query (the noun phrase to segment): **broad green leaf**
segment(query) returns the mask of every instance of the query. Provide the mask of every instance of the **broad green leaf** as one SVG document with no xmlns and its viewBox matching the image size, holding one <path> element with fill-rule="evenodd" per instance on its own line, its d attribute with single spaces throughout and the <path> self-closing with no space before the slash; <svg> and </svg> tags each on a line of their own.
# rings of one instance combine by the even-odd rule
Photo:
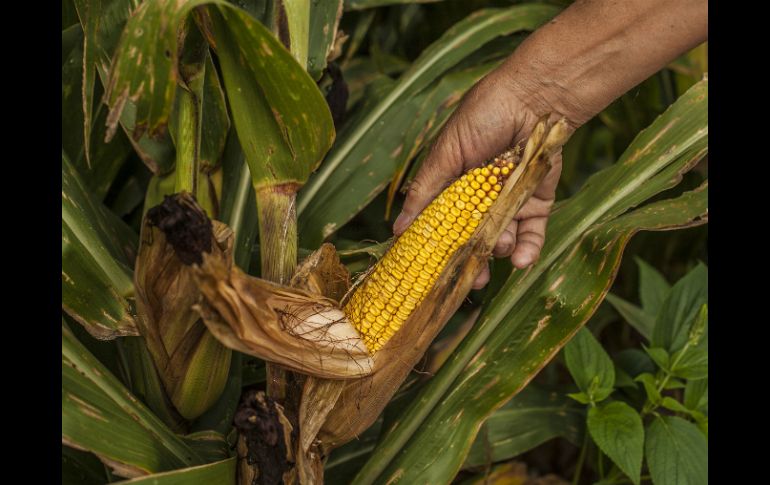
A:
<svg viewBox="0 0 770 485">
<path fill-rule="evenodd" d="M 610 293 L 606 296 L 606 301 L 610 303 L 626 321 L 646 339 L 649 341 L 655 322 L 655 316 L 649 314 L 642 309 L 625 300 Z"/>
<path fill-rule="evenodd" d="M 692 380 L 704 379 L 708 376 L 708 349 L 691 349 L 687 348 L 679 352 L 672 357 L 672 361 L 675 362 L 671 370 L 672 375 L 682 378 Z"/>
<path fill-rule="evenodd" d="M 708 270 L 705 265 L 701 264 L 691 271 L 674 285 L 663 304 L 658 315 L 652 337 L 653 346 L 662 347 L 673 353 L 681 349 L 686 344 L 690 328 L 703 304 L 708 302 Z"/>
<path fill-rule="evenodd" d="M 664 370 L 669 370 L 670 362 L 670 357 L 668 353 L 665 349 L 657 347 L 653 348 L 649 348 L 645 347 L 644 350 L 652 359 L 658 367 Z"/>
<path fill-rule="evenodd" d="M 565 347 L 565 362 L 577 386 L 592 399 L 597 399 L 596 392 L 600 390 L 613 389 L 615 378 L 613 363 L 601 345 L 589 330 L 582 328 Z"/>
<path fill-rule="evenodd" d="M 307 70 L 314 80 L 319 80 L 327 64 L 327 58 L 333 47 L 338 30 L 339 21 L 342 15 L 343 0 L 333 0 L 321 2 L 311 2 L 310 9 L 309 50 L 308 54 Z"/>
<path fill-rule="evenodd" d="M 687 382 L 684 394 L 684 404 L 688 409 L 708 413 L 708 379 L 699 379 L 701 380 L 689 381 Z"/>
<path fill-rule="evenodd" d="M 224 460 L 197 466 L 159 473 L 124 481 L 113 482 L 117 484 L 133 485 L 135 484 L 156 485 L 178 485 L 201 484 L 234 484 L 236 480 L 236 471 L 237 459 L 233 457 Z"/>
<path fill-rule="evenodd" d="M 640 298 L 644 312 L 654 318 L 657 314 L 667 295 L 671 287 L 662 274 L 657 270 L 639 258 L 635 258 L 639 271 L 639 288 Z"/>
<path fill-rule="evenodd" d="M 594 441 L 598 446 L 634 483 L 638 485 L 640 481 L 644 443 L 644 431 L 642 420 L 637 411 L 624 402 L 614 401 L 606 404 L 593 407 L 588 410 L 587 428 Z"/>
<path fill-rule="evenodd" d="M 450 480 L 459 468 L 482 422 L 496 409 L 518 392 L 556 354 L 590 317 L 610 287 L 624 247 L 631 235 L 641 229 L 658 230 L 703 224 L 707 213 L 708 183 L 675 199 L 659 201 L 617 217 L 642 202 L 631 196 L 644 187 L 647 194 L 660 192 L 676 185 L 682 175 L 707 153 L 707 83 L 705 79 L 693 87 L 634 140 L 616 164 L 592 176 L 580 192 L 555 208 L 549 221 L 549 235 L 538 263 L 527 271 L 515 271 L 462 343 L 437 374 L 425 385 L 388 434 L 384 436 L 367 464 L 359 473 L 356 483 L 386 482 L 397 477 L 407 483 L 442 483 Z"/>
<path fill-rule="evenodd" d="M 138 331 L 130 310 L 131 305 L 128 299 L 133 293 L 132 269 L 133 263 L 127 256 L 134 250 L 136 241 L 124 238 L 129 229 L 118 227 L 124 223 L 113 216 L 97 201 L 93 200 L 76 170 L 63 154 L 62 159 L 62 307 L 94 336 L 105 339 L 123 335 L 137 335 Z"/>
<path fill-rule="evenodd" d="M 200 158 L 201 169 L 207 173 L 211 173 L 220 163 L 230 128 L 230 121 L 228 116 L 225 95 L 214 64 L 210 55 L 206 55 L 205 74 L 203 88 Z"/>
<path fill-rule="evenodd" d="M 576 444 L 580 443 L 585 416 L 582 409 L 562 397 L 558 393 L 544 391 L 533 386 L 529 386 L 505 405 L 499 409 L 487 420 L 472 446 L 462 467 L 465 469 L 510 459 L 554 438 L 563 437 Z"/>
<path fill-rule="evenodd" d="M 269 31 L 242 10 L 222 7 L 209 9 L 216 45 L 234 123 L 250 169 L 255 188 L 279 184 L 304 184 L 310 174 L 318 165 L 333 141 L 335 133 L 331 115 L 322 94 L 311 78 Z"/>
<path fill-rule="evenodd" d="M 176 435 L 163 424 L 158 417 L 142 404 L 97 360 L 80 344 L 62 321 L 62 444 L 93 452 L 120 476 L 131 477 L 189 466 L 202 464 L 201 458 L 182 438 Z"/>
<path fill-rule="evenodd" d="M 706 438 L 698 429 L 696 425 L 681 418 L 670 416 L 658 416 L 647 429 L 645 447 L 645 453 L 652 480 L 655 485 L 703 485 L 708 483 L 708 444 Z"/>
<path fill-rule="evenodd" d="M 385 122 L 388 111 L 403 103 L 409 103 L 415 95 L 431 84 L 445 72 L 475 50 L 496 37 L 524 30 L 532 30 L 558 13 L 558 8 L 546 5 L 531 4 L 496 10 L 491 9 L 478 11 L 455 25 L 421 54 L 408 71 L 403 74 L 390 92 L 346 133 L 344 137 L 340 137 L 319 171 L 310 180 L 299 196 L 297 214 L 310 221 L 315 219 L 308 214 L 303 215 L 308 209 L 317 207 L 320 201 L 334 189 L 327 181 L 336 173 L 347 174 L 369 161 L 361 150 L 367 150 L 366 134 L 391 126 Z M 372 165 L 383 163 L 377 159 L 371 159 Z M 366 174 L 368 170 L 364 169 L 361 173 Z M 357 147 L 360 154 L 354 153 Z"/>
</svg>

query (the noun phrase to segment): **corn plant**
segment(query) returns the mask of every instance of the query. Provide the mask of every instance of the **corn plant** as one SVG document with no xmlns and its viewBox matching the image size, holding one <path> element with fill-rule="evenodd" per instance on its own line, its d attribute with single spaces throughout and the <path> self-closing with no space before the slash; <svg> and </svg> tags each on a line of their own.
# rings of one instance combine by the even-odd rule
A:
<svg viewBox="0 0 770 485">
<path fill-rule="evenodd" d="M 483 425 L 527 419 L 529 410 L 544 404 L 566 413 L 538 436 L 539 443 L 584 420 L 584 410 L 565 398 L 555 401 L 527 383 L 575 336 L 568 353 L 588 337 L 582 328 L 608 294 L 629 239 L 638 231 L 663 231 L 706 223 L 708 180 L 687 191 L 678 186 L 683 176 L 708 154 L 707 79 L 691 82 L 629 135 L 625 152 L 580 183 L 565 187 L 552 216 L 541 260 L 526 272 L 499 266 L 487 292 L 472 295 L 473 317 L 458 335 L 440 333 L 467 297 L 473 272 L 485 263 L 498 230 L 487 213 L 511 218 L 546 172 L 552 151 L 565 142 L 559 124 L 542 123 L 527 143 L 459 179 L 391 249 L 385 222 L 431 143 L 465 91 L 509 54 L 526 34 L 559 13 L 560 7 L 536 2 L 498 8 L 374 0 L 292 1 L 63 0 L 62 8 L 62 462 L 65 483 L 322 483 L 391 483 L 446 483 L 482 462 L 477 436 Z M 680 377 L 688 358 L 689 313 L 676 328 L 658 324 L 645 310 L 610 295 L 608 301 L 654 344 L 648 351 L 660 370 L 636 376 L 649 392 L 641 414 L 652 416 L 662 408 L 688 414 L 703 428 L 706 414 L 659 392 Z M 589 376 L 574 373 L 590 421 L 609 405 L 597 397 L 617 383 L 596 387 Z M 376 312 L 362 311 L 360 303 L 392 278 L 398 284 Z M 511 458 L 535 445 L 515 432 L 499 460 Z M 617 467 L 610 475 L 637 477 L 638 466 L 621 460 L 597 443 Z M 408 268 L 406 253 L 436 260 L 432 274 Z M 413 370 L 425 353 L 432 356 L 433 378 L 421 379 Z M 436 31 L 424 30 L 427 40 L 418 41 L 416 24 L 438 11 Z M 646 451 L 654 483 L 667 483 L 650 460 L 659 449 Z M 440 239 L 430 246 L 428 232 L 448 220 Z M 617 116 L 615 105 L 602 114 L 604 122 Z M 680 422 L 664 417 L 652 428 Z M 439 357 L 435 344 L 449 342 Z"/>
</svg>

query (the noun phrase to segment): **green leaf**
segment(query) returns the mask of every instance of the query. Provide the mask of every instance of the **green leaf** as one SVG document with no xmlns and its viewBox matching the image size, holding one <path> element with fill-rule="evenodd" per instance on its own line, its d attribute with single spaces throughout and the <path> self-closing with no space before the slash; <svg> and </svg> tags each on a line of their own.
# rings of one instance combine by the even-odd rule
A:
<svg viewBox="0 0 770 485">
<path fill-rule="evenodd" d="M 645 447 L 645 453 L 652 480 L 655 485 L 702 485 L 708 483 L 708 444 L 705 437 L 694 424 L 678 417 L 666 416 L 659 416 L 648 426 Z"/>
<path fill-rule="evenodd" d="M 489 462 L 508 460 L 556 437 L 563 437 L 576 444 L 580 442 L 585 416 L 583 410 L 555 392 L 549 392 L 530 385 L 523 391 L 489 417 L 484 425 L 484 429 L 475 440 L 462 467 L 464 469 L 484 465 Z"/>
<path fill-rule="evenodd" d="M 127 228 L 99 202 L 92 199 L 88 190 L 76 170 L 63 153 L 62 158 L 62 307 L 94 336 L 105 339 L 128 335 L 139 335 L 130 309 L 132 305 L 127 298 L 133 294 L 132 263 L 127 255 L 135 250 L 136 236 Z M 126 239 L 125 234 L 131 234 L 131 239 Z"/>
<path fill-rule="evenodd" d="M 689 415 L 691 414 L 691 410 L 690 410 L 678 401 L 669 396 L 665 396 L 661 401 L 660 405 L 666 409 L 670 410 L 675 412 L 682 413 Z"/>
<path fill-rule="evenodd" d="M 62 464 L 61 468 L 62 476 L 62 485 L 102 485 L 109 481 L 104 466 L 95 455 L 65 446 L 62 446 Z"/>
<path fill-rule="evenodd" d="M 685 388 L 684 397 L 684 405 L 691 410 L 696 410 L 708 414 L 708 379 L 702 379 L 700 380 L 688 381 Z"/>
<path fill-rule="evenodd" d="M 587 405 L 591 403 L 592 402 L 591 397 L 587 394 L 583 392 L 579 392 L 577 393 L 570 393 L 566 394 L 566 396 L 582 404 Z"/>
<path fill-rule="evenodd" d="M 643 310 L 648 315 L 655 317 L 669 292 L 671 287 L 661 273 L 641 259 L 637 257 L 635 260 L 639 269 L 639 291 Z"/>
<path fill-rule="evenodd" d="M 311 78 L 270 31 L 243 11 L 222 6 L 208 9 L 212 23 L 216 46 L 235 127 L 248 163 L 255 188 L 288 183 L 304 184 L 311 172 L 316 168 L 334 140 L 335 133 L 331 115 L 324 97 Z"/>
<path fill-rule="evenodd" d="M 658 384 L 656 381 L 656 377 L 649 373 L 645 373 L 638 375 L 634 380 L 642 383 L 644 387 L 649 401 L 655 404 L 659 403 L 661 400 L 661 395 L 657 388 Z"/>
<path fill-rule="evenodd" d="M 658 367 L 664 370 L 668 371 L 670 363 L 670 357 L 668 353 L 665 349 L 661 348 L 650 348 L 644 347 L 645 352 L 649 355 Z"/>
<path fill-rule="evenodd" d="M 643 372 L 654 373 L 656 369 L 654 364 L 648 355 L 640 349 L 626 349 L 613 356 L 615 364 L 629 374 L 630 377 L 634 378 Z"/>
<path fill-rule="evenodd" d="M 587 420 L 587 428 L 594 441 L 598 446 L 634 483 L 638 485 L 640 482 L 644 443 L 644 431 L 642 420 L 637 411 L 624 402 L 614 401 L 607 404 L 589 408 Z"/>
<path fill-rule="evenodd" d="M 514 395 L 537 374 L 594 312 L 611 285 L 625 245 L 633 234 L 640 229 L 666 229 L 703 224 L 707 212 L 708 184 L 675 199 L 658 201 L 626 213 L 632 207 L 643 203 L 634 195 L 643 188 L 647 196 L 675 186 L 681 178 L 707 151 L 707 79 L 692 88 L 634 140 L 616 164 L 592 176 L 580 192 L 554 209 L 549 220 L 549 235 L 537 264 L 526 271 L 515 271 L 444 366 L 423 388 L 375 450 L 357 477 L 357 485 L 399 478 L 405 483 L 445 483 L 453 478 L 485 418 Z"/>
<path fill-rule="evenodd" d="M 595 393 L 599 390 L 613 389 L 615 380 L 614 367 L 611 360 L 601 345 L 587 329 L 581 329 L 565 347 L 565 362 L 575 382 L 581 390 L 588 395 L 591 400 L 598 399 Z"/>
<path fill-rule="evenodd" d="M 83 44 L 86 52 L 81 70 L 89 87 L 96 71 L 103 85 L 107 85 L 112 58 L 120 39 L 127 20 L 139 3 L 135 0 L 113 0 L 107 3 L 100 0 L 75 0 L 79 17 L 87 34 Z M 154 138 L 145 133 L 135 141 L 121 134 L 117 138 L 130 141 L 143 162 L 156 174 L 168 173 L 174 166 L 174 148 L 167 133 Z M 107 133 L 107 110 L 99 108 L 99 115 L 91 123 L 91 167 L 97 157 L 98 150 L 115 145 L 119 141 L 113 138 L 110 143 L 101 143 Z M 142 134 L 143 130 L 136 127 L 136 103 L 132 100 L 127 100 L 119 121 L 122 128 L 128 133 Z M 97 89 L 99 85 L 94 85 L 94 94 L 84 98 L 82 111 L 90 118 L 94 110 L 93 103 L 94 99 L 102 99 L 101 92 Z"/>
<path fill-rule="evenodd" d="M 393 110 L 402 112 L 405 104 L 415 103 L 414 97 L 467 56 L 494 38 L 524 30 L 532 30 L 551 18 L 559 12 L 558 8 L 546 5 L 531 4 L 496 10 L 491 9 L 478 11 L 447 30 L 442 37 L 429 46 L 400 78 L 392 89 L 364 116 L 340 137 L 319 171 L 313 176 L 300 194 L 297 210 L 302 220 L 300 227 L 307 231 L 304 225 L 323 217 L 324 212 L 318 212 L 318 207 L 329 195 L 345 185 L 345 181 L 331 181 L 332 176 L 346 178 L 353 172 L 366 175 L 355 179 L 357 184 L 366 182 L 370 190 L 382 189 L 390 178 L 395 167 L 391 166 L 390 173 L 370 181 L 367 172 L 381 163 L 388 163 L 387 157 L 371 158 L 372 139 L 379 141 L 378 133 L 389 132 L 395 122 Z M 316 234 L 317 228 L 310 237 L 315 241 L 325 237 L 352 217 L 354 213 L 339 217 L 337 221 L 321 221 L 320 229 L 334 223 L 334 228 Z M 399 147 L 399 141 L 386 152 L 391 153 Z"/>
<path fill-rule="evenodd" d="M 708 375 L 708 349 L 691 349 L 687 348 L 675 354 L 672 359 L 675 363 L 671 370 L 672 375 L 686 379 L 692 380 L 705 379 Z"/>
<path fill-rule="evenodd" d="M 133 485 L 135 484 L 158 485 L 186 485 L 194 483 L 227 484 L 235 483 L 236 477 L 236 471 L 237 459 L 235 457 L 203 465 L 154 474 L 129 480 L 113 482 L 117 484 Z"/>
<path fill-rule="evenodd" d="M 138 401 L 74 336 L 62 321 L 62 443 L 94 453 L 120 476 L 131 477 L 188 466 L 202 464 L 202 460 L 192 448 L 163 424 L 156 415 Z"/>
<path fill-rule="evenodd" d="M 685 346 L 690 329 L 703 304 L 708 302 L 708 270 L 705 265 L 700 264 L 673 286 L 668 296 L 662 305 L 658 315 L 652 337 L 652 345 L 656 347 L 662 347 L 673 353 Z"/>
<path fill-rule="evenodd" d="M 310 10 L 309 50 L 308 54 L 307 71 L 316 81 L 320 79 L 327 64 L 327 58 L 334 45 L 342 12 L 343 0 L 334 0 L 322 2 L 311 2 Z"/>
<path fill-rule="evenodd" d="M 606 301 L 610 303 L 626 321 L 646 339 L 649 341 L 654 327 L 655 321 L 654 315 L 649 314 L 637 306 L 610 293 L 606 296 Z"/>
</svg>

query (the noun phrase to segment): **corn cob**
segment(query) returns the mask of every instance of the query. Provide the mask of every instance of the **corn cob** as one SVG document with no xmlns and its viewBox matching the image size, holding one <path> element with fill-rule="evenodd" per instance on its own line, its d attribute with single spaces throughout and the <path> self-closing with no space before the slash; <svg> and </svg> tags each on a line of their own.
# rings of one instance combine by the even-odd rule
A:
<svg viewBox="0 0 770 485">
<path fill-rule="evenodd" d="M 375 266 L 363 282 L 357 287 L 344 306 L 343 311 L 361 335 L 370 353 L 374 354 L 394 335 L 431 290 L 454 252 L 469 240 L 480 223 L 484 215 L 497 198 L 508 176 L 514 168 L 515 150 L 510 150 L 483 167 L 472 169 L 445 189 L 416 219 Z"/>
</svg>

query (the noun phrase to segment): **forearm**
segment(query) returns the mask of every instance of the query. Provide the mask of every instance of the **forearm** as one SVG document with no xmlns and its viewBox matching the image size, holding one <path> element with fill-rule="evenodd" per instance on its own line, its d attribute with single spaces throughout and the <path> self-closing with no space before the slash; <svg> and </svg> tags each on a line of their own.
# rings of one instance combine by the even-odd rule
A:
<svg viewBox="0 0 770 485">
<path fill-rule="evenodd" d="M 553 20 L 533 33 L 501 67 L 501 72 L 517 91 L 524 95 L 535 111 L 554 110 L 567 117 L 573 126 L 581 125 L 623 94 L 662 68 L 681 54 L 707 40 L 708 7 L 706 0 L 579 0 Z"/>
</svg>

